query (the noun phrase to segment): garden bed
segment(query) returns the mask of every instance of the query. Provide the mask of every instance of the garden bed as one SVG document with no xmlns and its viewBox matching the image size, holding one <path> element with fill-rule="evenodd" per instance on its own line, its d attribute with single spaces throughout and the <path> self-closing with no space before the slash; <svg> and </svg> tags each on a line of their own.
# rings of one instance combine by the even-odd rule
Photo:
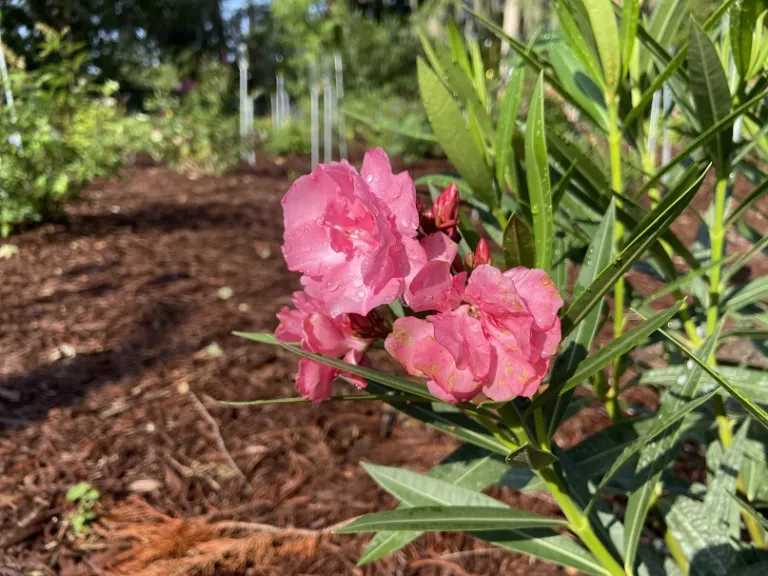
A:
<svg viewBox="0 0 768 576">
<path fill-rule="evenodd" d="M 276 327 L 275 314 L 299 287 L 298 276 L 287 271 L 280 253 L 282 222 L 279 200 L 293 178 L 309 170 L 307 159 L 270 160 L 259 157 L 256 169 L 241 168 L 221 177 L 191 180 L 163 167 L 128 168 L 121 179 L 92 186 L 63 222 L 30 229 L 10 239 L 20 252 L 0 265 L 0 574 L 165 574 L 162 563 L 144 572 L 160 555 L 177 567 L 189 562 L 188 574 L 526 574 L 565 574 L 562 568 L 496 549 L 463 535 L 428 535 L 372 566 L 355 568 L 369 536 L 329 536 L 321 530 L 350 517 L 391 507 L 395 502 L 371 481 L 359 464 L 360 460 L 426 471 L 454 449 L 457 443 L 376 403 L 241 407 L 222 406 L 218 401 L 294 396 L 295 359 L 282 351 L 231 336 L 232 330 L 263 331 Z M 85 535 L 74 536 L 67 520 L 76 507 L 65 499 L 66 490 L 84 480 L 102 492 L 97 508 L 100 518 Z M 601 428 L 608 418 L 595 406 L 568 422 L 561 432 L 565 444 Z M 494 489 L 494 495 L 519 508 L 555 515 L 557 508 L 548 496 L 523 496 L 512 490 Z M 409 167 L 414 177 L 446 168 L 442 160 Z M 640 390 L 634 399 L 652 403 L 654 393 Z M 754 264 L 752 274 L 765 272 L 765 257 Z"/>
</svg>

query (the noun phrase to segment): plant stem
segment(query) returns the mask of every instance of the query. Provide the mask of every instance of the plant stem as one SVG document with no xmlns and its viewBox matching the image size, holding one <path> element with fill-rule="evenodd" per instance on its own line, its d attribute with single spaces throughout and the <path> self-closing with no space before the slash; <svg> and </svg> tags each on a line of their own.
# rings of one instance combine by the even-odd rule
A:
<svg viewBox="0 0 768 576">
<path fill-rule="evenodd" d="M 609 117 L 609 141 L 612 190 L 617 193 L 616 202 L 617 208 L 622 208 L 622 201 L 618 196 L 623 195 L 623 183 L 621 161 L 621 133 L 618 123 L 618 97 L 614 94 L 608 92 L 605 96 Z M 609 390 L 606 394 L 606 410 L 614 422 L 621 420 L 622 415 L 618 402 L 618 394 L 621 372 L 621 356 L 614 359 Z M 625 281 L 623 275 L 616 282 L 614 289 L 613 339 L 619 338 L 623 334 L 624 321 Z M 616 254 L 620 253 L 624 232 L 624 225 L 617 217 L 614 228 L 614 242 Z"/>
<path fill-rule="evenodd" d="M 688 562 L 682 549 L 679 543 L 671 532 L 668 527 L 665 530 L 664 538 L 671 555 L 678 566 L 684 573 L 688 574 Z"/>
<path fill-rule="evenodd" d="M 593 530 L 588 518 L 584 513 L 574 502 L 570 496 L 565 483 L 553 466 L 550 465 L 536 471 L 556 500 L 569 523 L 569 527 L 580 539 L 611 576 L 626 576 L 625 571 L 603 544 Z M 510 406 L 501 409 L 501 414 L 506 424 L 514 426 L 519 442 L 533 445 L 532 435 L 513 412 Z M 549 452 L 551 448 L 550 439 L 547 435 L 543 412 L 540 408 L 534 412 L 534 421 L 540 449 Z"/>
<path fill-rule="evenodd" d="M 710 273 L 709 304 L 707 311 L 707 337 L 716 331 L 719 318 L 719 305 L 721 290 L 721 275 L 724 252 L 724 236 L 725 204 L 728 182 L 728 176 L 720 174 L 717 180 L 715 191 L 713 220 L 710 231 L 711 255 L 712 261 L 717 263 Z M 713 398 L 713 410 L 715 414 L 719 438 L 724 450 L 728 449 L 732 443 L 732 433 L 725 404 L 722 398 L 718 395 Z M 742 512 L 746 527 L 754 543 L 760 546 L 765 546 L 765 541 L 762 529 L 749 514 Z M 743 478 L 740 473 L 737 479 L 737 488 L 739 492 L 746 494 Z M 716 361 L 716 347 L 708 359 L 709 364 L 715 365 Z"/>
<path fill-rule="evenodd" d="M 569 527 L 582 541 L 595 557 L 612 576 L 627 576 L 624 570 L 596 535 L 591 526 L 588 518 L 572 500 L 562 480 L 557 473 L 550 465 L 537 471 L 556 500 L 569 523 Z"/>
</svg>

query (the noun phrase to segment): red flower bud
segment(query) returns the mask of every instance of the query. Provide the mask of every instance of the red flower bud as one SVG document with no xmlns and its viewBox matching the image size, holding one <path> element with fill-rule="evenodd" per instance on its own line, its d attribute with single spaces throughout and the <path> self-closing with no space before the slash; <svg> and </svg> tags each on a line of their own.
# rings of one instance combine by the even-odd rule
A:
<svg viewBox="0 0 768 576">
<path fill-rule="evenodd" d="M 481 238 L 476 247 L 474 254 L 474 265 L 479 266 L 485 264 L 492 264 L 492 256 L 487 241 L 483 238 Z"/>
<path fill-rule="evenodd" d="M 460 200 L 458 189 L 455 183 L 453 183 L 443 191 L 435 200 L 433 206 L 433 212 L 436 225 L 438 229 L 451 228 L 455 227 L 457 223 Z"/>
</svg>

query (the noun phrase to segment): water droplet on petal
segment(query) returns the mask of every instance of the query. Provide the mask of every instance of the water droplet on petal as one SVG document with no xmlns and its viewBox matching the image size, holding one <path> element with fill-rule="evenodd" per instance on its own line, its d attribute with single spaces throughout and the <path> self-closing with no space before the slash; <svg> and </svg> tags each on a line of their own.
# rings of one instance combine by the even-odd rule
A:
<svg viewBox="0 0 768 576">
<path fill-rule="evenodd" d="M 357 288 L 361 287 L 363 283 L 361 278 L 357 277 L 359 278 L 355 278 L 352 282 L 352 286 L 356 288 Z"/>
<path fill-rule="evenodd" d="M 361 289 L 362 290 L 358 290 L 355 294 L 359 299 L 363 299 L 365 296 L 365 291 Z"/>
<path fill-rule="evenodd" d="M 365 182 L 372 183 L 373 181 L 373 176 L 372 174 L 368 174 L 365 179 L 367 181 Z"/>
</svg>

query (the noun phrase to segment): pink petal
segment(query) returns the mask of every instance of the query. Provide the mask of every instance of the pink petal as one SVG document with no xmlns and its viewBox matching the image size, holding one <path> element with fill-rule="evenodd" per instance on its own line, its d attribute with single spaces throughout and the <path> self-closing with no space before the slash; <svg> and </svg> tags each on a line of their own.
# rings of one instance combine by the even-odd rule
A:
<svg viewBox="0 0 768 576">
<path fill-rule="evenodd" d="M 476 396 L 481 386 L 476 381 L 469 369 L 461 370 L 457 368 L 449 351 L 434 339 L 426 338 L 418 345 L 413 355 L 413 367 L 434 383 L 430 388 L 432 391 L 435 384 L 444 393 L 441 397 L 450 402 L 460 402 L 470 400 Z"/>
<path fill-rule="evenodd" d="M 518 396 L 530 397 L 536 390 L 540 384 L 543 377 L 546 373 L 546 365 L 543 373 L 540 372 L 541 366 L 530 364 L 522 354 L 505 350 L 500 346 L 495 346 L 492 365 L 487 382 L 483 388 L 483 392 L 493 401 L 506 401 Z"/>
<path fill-rule="evenodd" d="M 322 354 L 335 357 L 343 355 L 347 352 L 347 348 L 345 335 L 340 328 L 329 315 L 316 312 L 307 316 L 304 320 L 303 325 L 304 332 L 306 336 L 306 347 L 311 351 Z"/>
<path fill-rule="evenodd" d="M 319 402 L 328 398 L 331 394 L 331 384 L 334 378 L 339 374 L 339 370 L 319 363 L 306 358 L 300 358 L 298 366 L 298 370 L 296 376 L 296 387 L 303 397 L 311 400 L 314 402 Z"/>
<path fill-rule="evenodd" d="M 458 244 L 454 242 L 447 236 L 441 232 L 437 232 L 427 236 L 421 240 L 421 245 L 424 249 L 428 260 L 441 260 L 445 262 L 452 263 L 458 252 Z"/>
<path fill-rule="evenodd" d="M 518 267 L 505 271 L 504 276 L 512 280 L 517 291 L 534 317 L 538 328 L 542 330 L 547 330 L 554 324 L 557 317 L 557 311 L 564 305 L 554 284 L 547 274 L 542 270 Z"/>
<path fill-rule="evenodd" d="M 370 361 L 365 357 L 363 353 L 355 350 L 350 350 L 343 358 L 345 362 L 356 365 L 361 365 L 370 366 Z M 366 380 L 359 376 L 346 372 L 342 372 L 343 377 L 344 376 L 353 384 L 358 388 L 365 388 L 367 384 Z"/>
<path fill-rule="evenodd" d="M 428 338 L 434 338 L 434 328 L 429 322 L 413 317 L 403 317 L 397 319 L 394 323 L 392 332 L 387 337 L 385 341 L 385 348 L 411 375 L 423 377 L 423 373 L 416 369 L 413 363 L 413 356 L 421 342 Z"/>
<path fill-rule="evenodd" d="M 464 297 L 465 300 L 476 306 L 484 313 L 499 317 L 506 317 L 524 315 L 527 311 L 522 300 L 516 290 L 514 282 L 510 279 L 504 277 L 499 269 L 487 264 L 478 266 L 470 275 Z"/>
<path fill-rule="evenodd" d="M 533 330 L 532 333 L 531 343 L 534 350 L 540 357 L 545 358 L 553 356 L 557 351 L 559 347 L 561 339 L 561 322 L 558 316 L 553 325 L 548 329 L 544 331 Z"/>
<path fill-rule="evenodd" d="M 298 310 L 290 309 L 285 305 L 277 315 L 280 323 L 275 332 L 275 336 L 280 340 L 284 342 L 300 342 L 302 338 L 302 323 L 304 315 Z"/>
<path fill-rule="evenodd" d="M 406 171 L 393 176 L 391 165 L 387 154 L 380 148 L 375 148 L 368 151 L 364 158 L 361 170 L 361 175 L 375 196 L 382 200 L 389 208 L 401 233 L 415 238 L 419 222 L 414 184 Z"/>
<path fill-rule="evenodd" d="M 458 369 L 469 368 L 477 381 L 482 380 L 486 376 L 490 367 L 491 355 L 491 346 L 483 331 L 481 321 L 469 315 L 469 307 L 465 305 L 450 312 L 430 316 L 428 320 L 434 326 L 435 338 L 438 343 L 449 351 Z"/>
<path fill-rule="evenodd" d="M 429 310 L 448 311 L 459 305 L 461 301 L 461 296 L 454 286 L 450 271 L 450 264 L 439 260 L 433 260 L 424 266 L 407 287 L 404 297 L 406 303 L 416 312 Z"/>
</svg>

